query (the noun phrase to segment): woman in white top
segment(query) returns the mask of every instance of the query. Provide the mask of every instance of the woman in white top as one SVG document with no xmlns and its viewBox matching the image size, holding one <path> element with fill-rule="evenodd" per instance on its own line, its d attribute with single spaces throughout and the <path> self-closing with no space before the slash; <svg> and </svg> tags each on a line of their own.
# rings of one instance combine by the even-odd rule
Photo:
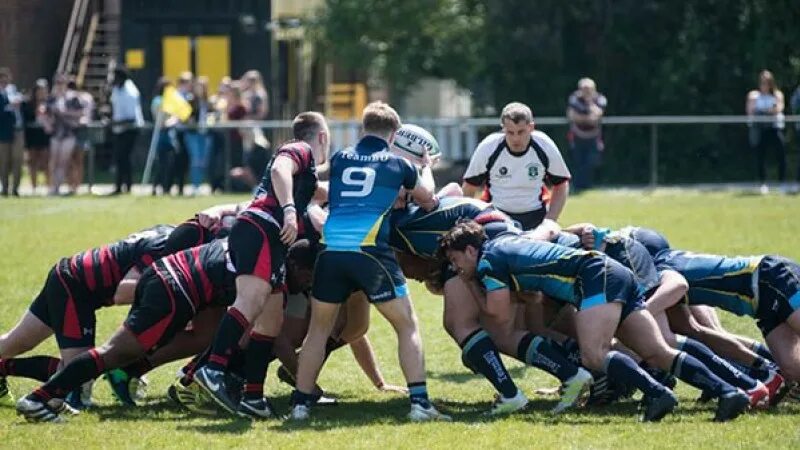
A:
<svg viewBox="0 0 800 450">
<path fill-rule="evenodd" d="M 748 116 L 753 117 L 769 118 L 769 121 L 750 122 L 749 138 L 751 147 L 756 151 L 759 178 L 762 194 L 768 193 L 768 188 L 766 184 L 766 154 L 768 150 L 772 149 L 776 155 L 778 162 L 778 173 L 780 182 L 784 184 L 786 173 L 786 161 L 784 135 L 784 95 L 777 87 L 773 74 L 767 70 L 763 70 L 759 75 L 759 85 L 758 89 L 750 91 L 747 96 L 746 111 Z"/>
</svg>

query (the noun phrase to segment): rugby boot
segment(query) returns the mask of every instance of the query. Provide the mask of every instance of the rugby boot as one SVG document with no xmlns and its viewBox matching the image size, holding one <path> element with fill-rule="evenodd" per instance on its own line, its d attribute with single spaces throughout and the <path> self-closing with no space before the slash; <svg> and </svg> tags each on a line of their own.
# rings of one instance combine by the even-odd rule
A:
<svg viewBox="0 0 800 450">
<path fill-rule="evenodd" d="M 590 391 L 591 386 L 593 382 L 593 377 L 586 369 L 579 367 L 577 373 L 563 383 L 563 391 L 561 399 L 557 405 L 550 412 L 557 414 L 561 413 L 572 407 L 581 406 L 585 403 Z"/>
<path fill-rule="evenodd" d="M 734 419 L 744 412 L 750 406 L 750 399 L 747 394 L 740 390 L 738 391 L 729 393 L 719 398 L 717 409 L 715 414 L 714 421 L 721 422 L 732 420 Z"/>
</svg>

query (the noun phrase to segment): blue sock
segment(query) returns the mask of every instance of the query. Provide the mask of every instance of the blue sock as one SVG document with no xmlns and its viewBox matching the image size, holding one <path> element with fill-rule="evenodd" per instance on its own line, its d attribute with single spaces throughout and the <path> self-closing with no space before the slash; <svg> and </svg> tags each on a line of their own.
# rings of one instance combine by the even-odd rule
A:
<svg viewBox="0 0 800 450">
<path fill-rule="evenodd" d="M 681 380 L 703 391 L 709 392 L 716 397 L 720 397 L 733 392 L 736 392 L 737 388 L 724 381 L 714 374 L 710 370 L 694 357 L 684 352 L 679 352 L 678 356 L 672 362 L 671 373 Z"/>
<path fill-rule="evenodd" d="M 609 352 L 604 361 L 603 372 L 607 374 L 609 378 L 620 384 L 633 386 L 639 389 L 648 397 L 658 397 L 667 389 L 654 379 L 631 358 L 623 353 L 613 350 Z"/>
<path fill-rule="evenodd" d="M 757 387 L 757 381 L 728 363 L 717 355 L 703 343 L 681 335 L 676 335 L 676 339 L 678 344 L 678 349 L 694 357 L 708 368 L 712 372 L 723 380 L 732 385 L 748 391 Z"/>
<path fill-rule="evenodd" d="M 406 386 L 408 386 L 411 404 L 416 403 L 421 405 L 425 408 L 429 408 L 431 405 L 429 400 L 427 391 L 426 382 L 422 382 L 410 383 Z"/>
<path fill-rule="evenodd" d="M 726 362 L 737 369 L 741 372 L 746 374 L 752 378 L 756 380 L 762 381 L 766 380 L 769 375 L 769 370 L 760 369 L 755 367 L 748 367 L 736 361 L 734 361 L 726 358 Z M 760 357 L 756 358 L 764 359 Z"/>
<path fill-rule="evenodd" d="M 771 353 L 767 346 L 760 342 L 755 342 L 752 346 L 752 350 L 761 357 L 766 359 L 774 363 L 775 359 Z"/>
<path fill-rule="evenodd" d="M 467 367 L 483 375 L 495 388 L 499 392 L 506 398 L 511 398 L 517 395 L 518 391 L 517 387 L 513 381 L 504 364 L 494 343 L 486 331 L 482 329 L 477 329 L 465 339 L 462 348 L 462 359 Z"/>
<path fill-rule="evenodd" d="M 578 371 L 578 367 L 563 356 L 564 350 L 556 348 L 557 344 L 551 340 L 528 332 L 520 341 L 517 351 L 517 357 L 520 361 L 543 370 L 553 375 L 563 382 L 576 375 Z"/>
</svg>

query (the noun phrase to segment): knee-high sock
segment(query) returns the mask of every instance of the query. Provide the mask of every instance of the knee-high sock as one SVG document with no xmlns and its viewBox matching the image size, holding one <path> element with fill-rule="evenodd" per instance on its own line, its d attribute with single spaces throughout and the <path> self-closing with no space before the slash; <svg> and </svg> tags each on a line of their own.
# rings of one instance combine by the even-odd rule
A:
<svg viewBox="0 0 800 450">
<path fill-rule="evenodd" d="M 61 359 L 48 356 L 32 356 L 34 357 L 4 359 L 0 360 L 0 376 L 11 376 L 29 378 L 45 382 L 57 371 Z"/>
<path fill-rule="evenodd" d="M 249 322 L 239 310 L 234 307 L 230 307 L 221 321 L 211 348 L 211 352 L 208 362 L 208 367 L 218 370 L 223 370 L 227 367 L 229 358 L 234 351 L 238 348 L 238 344 L 245 332 L 249 327 Z"/>
<path fill-rule="evenodd" d="M 578 367 L 563 356 L 563 350 L 556 350 L 554 341 L 528 332 L 520 341 L 517 351 L 517 359 L 527 364 L 541 369 L 555 376 L 563 382 L 574 376 L 578 371 Z"/>
<path fill-rule="evenodd" d="M 734 367 L 718 356 L 709 348 L 705 344 L 685 336 L 677 335 L 676 338 L 678 345 L 678 349 L 694 357 L 706 366 L 712 372 L 723 380 L 736 387 L 749 391 L 757 386 L 757 381 Z"/>
<path fill-rule="evenodd" d="M 263 397 L 263 387 L 269 363 L 276 358 L 273 348 L 275 337 L 265 335 L 255 332 L 251 332 L 249 344 L 244 351 L 245 357 L 245 384 L 243 388 L 243 396 L 247 399 L 259 399 Z"/>
<path fill-rule="evenodd" d="M 604 361 L 603 372 L 607 374 L 609 378 L 623 384 L 633 386 L 639 389 L 648 397 L 656 397 L 660 395 L 667 389 L 659 383 L 646 371 L 637 364 L 633 359 L 621 352 L 612 350 L 607 355 Z"/>
<path fill-rule="evenodd" d="M 764 344 L 760 342 L 755 342 L 752 346 L 752 350 L 758 355 L 774 363 L 775 363 L 775 359 L 768 347 Z"/>
<path fill-rule="evenodd" d="M 482 329 L 477 329 L 464 340 L 462 347 L 462 359 L 467 367 L 483 375 L 495 388 L 499 392 L 506 398 L 511 398 L 517 395 L 518 390 L 506 368 L 494 343 L 486 331 Z"/>
<path fill-rule="evenodd" d="M 694 357 L 684 352 L 680 352 L 673 361 L 671 369 L 671 373 L 680 379 L 701 390 L 710 392 L 717 397 L 723 396 L 737 391 L 737 388 L 719 378 L 704 365 Z"/>
<path fill-rule="evenodd" d="M 140 378 L 154 368 L 152 364 L 147 356 L 145 356 L 121 369 L 127 373 L 129 377 L 133 377 Z"/>
<path fill-rule="evenodd" d="M 95 348 L 81 354 L 60 370 L 42 386 L 34 391 L 32 395 L 42 400 L 48 400 L 52 398 L 63 398 L 71 391 L 102 374 L 105 369 L 105 365 Z"/>
</svg>

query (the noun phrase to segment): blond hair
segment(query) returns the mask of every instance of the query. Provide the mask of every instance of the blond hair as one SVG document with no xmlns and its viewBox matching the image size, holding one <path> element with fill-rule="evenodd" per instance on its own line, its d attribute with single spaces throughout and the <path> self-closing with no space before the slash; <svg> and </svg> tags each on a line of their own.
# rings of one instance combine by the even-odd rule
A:
<svg viewBox="0 0 800 450">
<path fill-rule="evenodd" d="M 365 134 L 370 134 L 388 138 L 400 128 L 402 124 L 399 115 L 392 107 L 385 103 L 380 101 L 369 103 L 365 108 L 362 117 L 362 126 Z"/>
</svg>

